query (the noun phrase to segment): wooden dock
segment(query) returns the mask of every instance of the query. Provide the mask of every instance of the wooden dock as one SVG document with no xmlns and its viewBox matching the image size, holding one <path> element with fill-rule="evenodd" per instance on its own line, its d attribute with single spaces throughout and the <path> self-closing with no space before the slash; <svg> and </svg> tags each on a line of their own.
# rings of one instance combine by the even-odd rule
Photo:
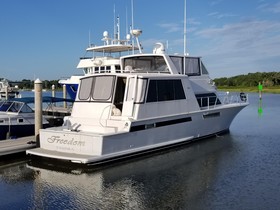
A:
<svg viewBox="0 0 280 210">
<path fill-rule="evenodd" d="M 0 157 L 4 155 L 14 154 L 22 152 L 24 152 L 28 149 L 31 149 L 36 147 L 35 136 L 27 136 L 29 137 L 24 137 L 15 139 L 3 140 L 0 141 Z"/>
</svg>

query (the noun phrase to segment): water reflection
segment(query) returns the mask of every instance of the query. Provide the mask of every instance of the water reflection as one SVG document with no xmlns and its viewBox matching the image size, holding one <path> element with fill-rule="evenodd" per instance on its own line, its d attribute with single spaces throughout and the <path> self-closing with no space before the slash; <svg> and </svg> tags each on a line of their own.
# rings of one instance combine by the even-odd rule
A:
<svg viewBox="0 0 280 210">
<path fill-rule="evenodd" d="M 21 158 L 13 161 L 0 159 L 0 209 L 278 209 L 280 204 L 279 196 L 280 156 L 279 128 L 280 112 L 279 105 L 280 95 L 263 94 L 262 105 L 265 110 L 262 117 L 258 117 L 258 94 L 250 94 L 249 99 L 251 104 L 243 110 L 234 120 L 230 129 L 232 133 L 201 141 L 156 154 L 99 167 L 82 167 L 75 165 L 61 165 L 57 162 L 45 162 L 27 159 L 28 157 Z"/>
<path fill-rule="evenodd" d="M 34 198 L 28 205 L 32 208 L 41 208 L 46 205 L 50 208 L 55 207 L 79 208 L 88 209 L 94 207 L 98 209 L 169 209 L 187 208 L 201 198 L 207 189 L 215 182 L 215 178 L 219 169 L 219 155 L 233 147 L 230 134 L 220 137 L 206 140 L 196 143 L 156 154 L 149 157 L 143 157 L 116 164 L 100 167 L 102 168 L 90 167 L 84 168 L 71 166 L 67 167 L 59 167 L 52 164 L 33 161 L 28 162 L 27 168 L 33 171 L 34 174 L 38 174 L 33 184 L 34 190 L 33 194 Z"/>
</svg>

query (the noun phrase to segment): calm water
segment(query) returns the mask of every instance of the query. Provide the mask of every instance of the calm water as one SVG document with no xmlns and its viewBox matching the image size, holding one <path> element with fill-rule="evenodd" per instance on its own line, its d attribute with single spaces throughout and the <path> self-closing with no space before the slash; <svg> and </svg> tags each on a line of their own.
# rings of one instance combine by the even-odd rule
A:
<svg viewBox="0 0 280 210">
<path fill-rule="evenodd" d="M 280 95 L 267 94 L 263 95 L 263 116 L 258 116 L 258 94 L 250 94 L 250 106 L 246 107 L 233 121 L 229 134 L 201 141 L 164 152 L 98 168 L 81 168 L 65 166 L 37 161 L 31 161 L 25 157 L 19 158 L 13 161 L 0 159 L 0 209 L 224 209 L 280 209 L 280 128 L 279 124 L 280 118 Z"/>
</svg>

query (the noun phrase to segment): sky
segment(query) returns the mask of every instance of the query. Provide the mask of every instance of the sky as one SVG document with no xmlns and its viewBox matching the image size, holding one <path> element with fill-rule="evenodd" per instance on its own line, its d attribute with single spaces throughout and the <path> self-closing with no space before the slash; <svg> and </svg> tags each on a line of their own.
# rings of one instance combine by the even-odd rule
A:
<svg viewBox="0 0 280 210">
<path fill-rule="evenodd" d="M 102 34 L 106 29 L 112 36 L 114 25 L 114 17 L 120 16 L 121 37 L 124 38 L 132 20 L 131 0 L 6 0 L 0 0 L 0 78 L 6 78 L 13 81 L 26 79 L 56 80 L 83 73 L 76 68 L 79 59 L 85 55 L 85 50 L 90 42 L 98 45 L 102 43 Z M 186 14 L 187 20 L 187 52 L 192 56 L 201 56 L 212 78 L 229 77 L 237 75 L 258 72 L 280 71 L 280 0 L 187 0 Z M 156 42 L 161 42 L 169 46 L 167 50 L 171 54 L 184 52 L 184 0 L 133 0 L 133 18 L 134 28 L 140 28 L 143 32 L 139 39 L 144 49 L 144 53 L 151 53 Z"/>
</svg>

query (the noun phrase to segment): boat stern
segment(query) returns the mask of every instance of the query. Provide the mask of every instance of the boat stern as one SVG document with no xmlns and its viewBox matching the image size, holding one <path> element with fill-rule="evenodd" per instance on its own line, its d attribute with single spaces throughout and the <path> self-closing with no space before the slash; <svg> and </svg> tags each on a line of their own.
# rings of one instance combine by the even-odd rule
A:
<svg viewBox="0 0 280 210">
<path fill-rule="evenodd" d="M 26 154 L 39 156 L 44 157 L 57 159 L 66 160 L 73 162 L 78 162 L 85 163 L 91 158 L 95 158 L 101 156 L 102 152 L 102 148 L 103 136 L 96 134 L 88 134 L 84 132 L 83 133 L 72 131 L 65 131 L 60 127 L 55 128 L 43 129 L 40 130 L 40 148 L 32 149 L 26 151 Z"/>
</svg>

